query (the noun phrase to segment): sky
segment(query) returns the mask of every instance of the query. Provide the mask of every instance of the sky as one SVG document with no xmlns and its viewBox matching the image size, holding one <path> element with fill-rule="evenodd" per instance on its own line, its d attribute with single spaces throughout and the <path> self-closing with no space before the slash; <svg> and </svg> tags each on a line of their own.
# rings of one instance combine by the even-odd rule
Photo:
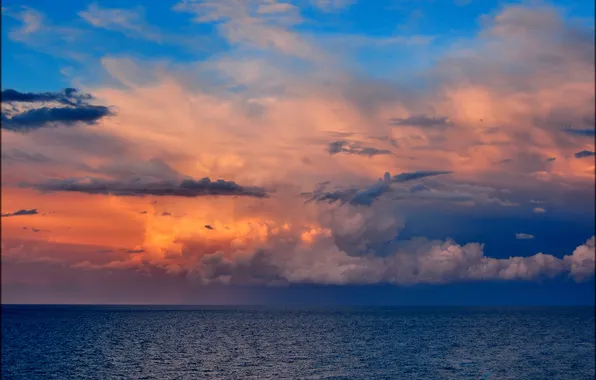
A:
<svg viewBox="0 0 596 380">
<path fill-rule="evenodd" d="M 2 1 L 2 162 L 2 303 L 165 304 L 561 305 L 594 304 L 595 228 L 595 114 L 594 5 L 592 1 L 396 0 L 377 1 L 327 0 L 81 1 Z"/>
</svg>

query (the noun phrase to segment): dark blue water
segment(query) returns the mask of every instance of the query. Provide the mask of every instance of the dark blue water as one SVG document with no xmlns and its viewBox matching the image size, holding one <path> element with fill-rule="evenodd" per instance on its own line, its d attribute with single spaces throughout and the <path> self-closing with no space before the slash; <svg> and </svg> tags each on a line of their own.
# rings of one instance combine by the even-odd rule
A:
<svg viewBox="0 0 596 380">
<path fill-rule="evenodd" d="M 2 379 L 15 379 L 267 379 L 594 379 L 594 312 L 592 308 L 380 308 L 307 309 L 163 307 L 51 306 L 2 306 Z"/>
</svg>

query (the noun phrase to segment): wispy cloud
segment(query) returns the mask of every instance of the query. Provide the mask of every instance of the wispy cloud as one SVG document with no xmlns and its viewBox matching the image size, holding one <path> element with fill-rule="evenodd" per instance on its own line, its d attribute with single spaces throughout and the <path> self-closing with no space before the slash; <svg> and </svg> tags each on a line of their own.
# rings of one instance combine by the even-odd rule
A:
<svg viewBox="0 0 596 380">
<path fill-rule="evenodd" d="M 147 23 L 144 16 L 144 8 L 139 6 L 132 9 L 108 8 L 102 8 L 97 3 L 93 3 L 84 11 L 79 12 L 79 16 L 95 27 L 120 32 L 131 37 L 145 39 L 160 43 L 165 41 L 164 35 L 155 27 Z"/>
<path fill-rule="evenodd" d="M 525 240 L 534 239 L 534 236 L 530 234 L 522 233 L 516 233 L 515 235 L 517 240 Z"/>
</svg>

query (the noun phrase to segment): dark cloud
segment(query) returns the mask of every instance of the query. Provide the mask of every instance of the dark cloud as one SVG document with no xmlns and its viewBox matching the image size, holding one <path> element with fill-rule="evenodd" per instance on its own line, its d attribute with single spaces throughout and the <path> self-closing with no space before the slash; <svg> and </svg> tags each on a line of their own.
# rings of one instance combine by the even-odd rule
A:
<svg viewBox="0 0 596 380">
<path fill-rule="evenodd" d="M 596 136 L 596 129 L 592 128 L 588 129 L 575 129 L 570 128 L 563 130 L 566 132 L 570 134 L 581 136 L 592 137 Z"/>
<path fill-rule="evenodd" d="M 214 228 L 210 225 L 205 225 L 204 228 L 206 229 L 213 230 Z"/>
<path fill-rule="evenodd" d="M 39 214 L 37 210 L 38 209 L 28 209 L 30 210 L 24 209 L 23 209 L 10 213 L 1 214 L 1 217 L 21 216 L 31 215 L 35 215 Z"/>
<path fill-rule="evenodd" d="M 148 195 L 163 196 L 197 197 L 204 196 L 242 196 L 263 198 L 268 196 L 264 188 L 258 187 L 250 187 L 242 186 L 232 181 L 221 180 L 211 181 L 208 177 L 199 180 L 187 179 L 179 181 L 143 182 L 139 180 L 125 181 L 117 181 L 93 178 L 81 179 L 56 180 L 40 184 L 24 184 L 23 187 L 31 187 L 43 191 L 53 191 L 76 192 L 91 194 L 108 194 L 120 196 L 144 196 Z"/>
<path fill-rule="evenodd" d="M 431 117 L 423 115 L 416 115 L 406 118 L 395 118 L 390 120 L 390 124 L 401 126 L 406 126 L 421 127 L 425 128 L 430 127 L 444 127 L 452 125 L 451 121 L 446 117 Z"/>
<path fill-rule="evenodd" d="M 344 140 L 340 140 L 329 143 L 327 149 L 328 153 L 332 155 L 342 153 L 353 155 L 358 155 L 372 157 L 376 155 L 386 155 L 391 154 L 391 151 L 387 150 L 370 147 L 361 146 L 361 144 L 357 142 L 351 142 Z"/>
<path fill-rule="evenodd" d="M 556 160 L 556 157 L 549 157 L 548 159 L 547 157 L 547 162 L 551 162 Z"/>
<path fill-rule="evenodd" d="M 1 95 L 3 104 L 24 103 L 42 103 L 42 107 L 29 109 L 19 112 L 17 107 L 13 106 L 11 112 L 3 112 L 1 117 L 2 123 L 2 129 L 21 132 L 26 132 L 49 126 L 64 125 L 69 126 L 78 123 L 93 124 L 102 118 L 113 114 L 108 107 L 88 104 L 93 99 L 92 95 L 79 92 L 71 87 L 59 92 L 24 93 L 11 89 L 3 90 Z M 58 103 L 62 106 L 56 107 L 46 104 L 51 102 Z"/>
<path fill-rule="evenodd" d="M 24 132 L 50 126 L 61 125 L 70 126 L 77 123 L 93 124 L 104 117 L 112 114 L 108 108 L 103 106 L 81 105 L 73 107 L 58 107 L 56 108 L 44 107 L 36 109 L 31 109 L 10 117 L 10 118 L 2 114 L 2 129 L 20 132 Z"/>
<path fill-rule="evenodd" d="M 26 93 L 23 93 L 13 89 L 7 89 L 2 91 L 1 98 L 2 103 L 23 102 L 27 103 L 46 102 L 57 102 L 62 104 L 74 106 L 77 105 L 86 104 L 89 100 L 94 99 L 92 95 L 79 92 L 77 89 L 71 88 L 67 88 L 59 92 Z"/>
<path fill-rule="evenodd" d="M 427 177 L 452 173 L 448 171 L 417 171 L 415 172 L 407 172 L 391 177 L 390 173 L 385 173 L 384 177 L 370 186 L 361 188 L 357 187 L 353 187 L 331 191 L 325 191 L 325 184 L 320 185 L 316 190 L 311 193 L 303 194 L 310 197 L 306 202 L 326 202 L 332 204 L 336 202 L 343 204 L 348 203 L 355 206 L 369 206 L 384 194 L 392 191 L 391 186 L 392 183 L 401 183 L 415 180 Z M 422 188 L 417 191 L 423 191 Z"/>
<path fill-rule="evenodd" d="M 585 150 L 584 150 L 574 154 L 575 158 L 579 159 L 587 157 L 592 157 L 596 155 L 596 152 Z"/>
<path fill-rule="evenodd" d="M 397 175 L 392 178 L 392 182 L 399 182 L 397 183 L 404 182 L 414 180 L 427 177 L 447 174 L 451 174 L 453 171 L 416 171 L 414 172 L 407 172 Z"/>
<path fill-rule="evenodd" d="M 160 215 L 165 216 L 169 216 L 173 215 L 169 212 L 162 212 L 162 214 Z"/>
<path fill-rule="evenodd" d="M 496 162 L 498 163 L 496 164 L 504 164 L 512 162 L 513 160 L 509 158 Z"/>
<path fill-rule="evenodd" d="M 127 250 L 126 253 L 130 254 L 143 253 L 146 251 L 143 249 L 138 249 L 134 250 L 134 249 L 132 250 Z"/>
<path fill-rule="evenodd" d="M 143 210 L 145 211 L 141 211 L 140 214 L 146 214 L 149 212 L 147 211 Z"/>
</svg>

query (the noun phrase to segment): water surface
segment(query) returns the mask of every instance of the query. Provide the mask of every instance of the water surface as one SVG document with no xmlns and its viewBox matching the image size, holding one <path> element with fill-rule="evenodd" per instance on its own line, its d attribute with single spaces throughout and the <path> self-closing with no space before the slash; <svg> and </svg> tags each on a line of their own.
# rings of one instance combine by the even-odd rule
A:
<svg viewBox="0 0 596 380">
<path fill-rule="evenodd" d="M 594 311 L 591 307 L 513 308 L 467 308 L 463 307 L 294 309 L 254 307 L 86 306 L 28 306 L 2 305 L 2 379 L 196 379 L 547 379 L 594 379 Z"/>
</svg>

